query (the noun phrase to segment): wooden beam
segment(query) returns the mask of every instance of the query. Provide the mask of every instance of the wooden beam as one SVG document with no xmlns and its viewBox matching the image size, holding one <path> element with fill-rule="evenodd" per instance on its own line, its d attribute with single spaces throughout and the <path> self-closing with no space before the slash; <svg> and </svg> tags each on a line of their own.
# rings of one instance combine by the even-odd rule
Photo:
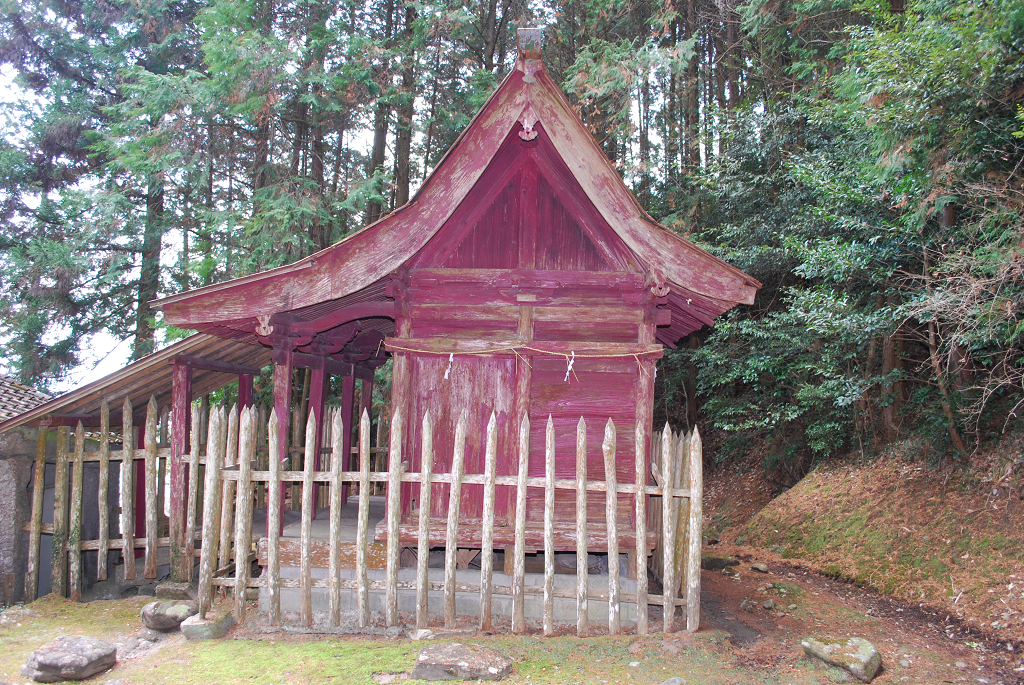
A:
<svg viewBox="0 0 1024 685">
<path fill-rule="evenodd" d="M 277 315 L 272 320 L 274 324 L 281 323 L 290 331 L 304 335 L 322 333 L 350 322 L 365 318 L 394 318 L 394 301 L 379 301 L 360 303 L 341 308 L 313 320 L 300 320 L 297 315 L 290 313 Z"/>
<path fill-rule="evenodd" d="M 245 374 L 257 376 L 261 373 L 260 369 L 255 367 L 227 362 L 207 359 L 190 355 L 177 355 L 169 362 L 173 365 L 189 366 L 193 368 L 209 371 L 232 374 Z"/>
<path fill-rule="evenodd" d="M 368 378 L 372 381 L 373 369 L 357 364 L 339 361 L 328 357 L 296 352 L 290 352 L 292 368 L 301 368 L 318 369 L 322 367 L 326 367 L 327 372 L 333 375 L 346 376 L 354 375 L 360 379 Z M 275 349 L 271 355 L 276 366 L 284 364 L 285 349 Z"/>
<path fill-rule="evenodd" d="M 434 338 L 387 338 L 385 344 L 390 352 L 398 351 L 431 354 L 442 354 L 513 355 L 515 350 L 520 352 L 531 351 L 537 354 L 548 354 L 560 356 L 567 356 L 574 352 L 577 357 L 651 356 L 658 359 L 664 354 L 661 344 L 651 343 L 619 343 L 576 341 L 535 341 L 525 342 L 516 339 L 486 340 L 458 339 L 436 337 Z"/>
</svg>

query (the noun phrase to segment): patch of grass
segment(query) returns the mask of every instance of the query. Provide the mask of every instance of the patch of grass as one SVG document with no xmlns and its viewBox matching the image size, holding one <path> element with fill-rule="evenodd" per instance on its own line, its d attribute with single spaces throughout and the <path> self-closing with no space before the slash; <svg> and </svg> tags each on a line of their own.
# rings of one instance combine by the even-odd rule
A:
<svg viewBox="0 0 1024 685">
<path fill-rule="evenodd" d="M 299 643 L 280 641 L 217 640 L 183 644 L 160 652 L 160 664 L 134 676 L 131 682 L 162 683 L 172 682 L 184 684 L 199 683 L 270 685 L 283 682 L 298 684 L 334 682 L 353 683 L 372 683 L 373 674 L 411 671 L 415 661 L 416 648 L 406 642 L 326 639 Z"/>
<path fill-rule="evenodd" d="M 157 651 L 141 658 L 119 662 L 115 669 L 97 678 L 99 682 L 112 678 L 136 685 L 238 685 L 318 685 L 322 683 L 374 684 L 374 674 L 411 672 L 421 643 L 404 640 L 285 635 L 189 642 L 179 635 L 170 635 Z M 738 666 L 726 632 L 710 630 L 693 635 L 605 636 L 588 638 L 497 635 L 469 638 L 464 641 L 489 647 L 517 661 L 517 672 L 506 681 L 509 685 L 580 683 L 610 683 L 655 685 L 672 676 L 682 676 L 688 681 L 717 685 L 748 683 L 810 685 L 829 681 L 824 673 L 810 664 L 806 667 L 783 665 L 783 670 Z M 21 625 L 0 630 L 4 650 L 0 650 L 0 679 L 20 682 L 20 668 L 30 651 L 59 635 L 81 633 L 112 640 L 131 634 L 141 626 L 137 614 L 147 598 L 79 604 L 48 597 L 30 606 L 41 616 L 26 618 Z M 674 650 L 665 650 L 666 643 L 676 645 Z M 781 586 L 790 594 L 797 594 L 788 586 Z"/>
</svg>

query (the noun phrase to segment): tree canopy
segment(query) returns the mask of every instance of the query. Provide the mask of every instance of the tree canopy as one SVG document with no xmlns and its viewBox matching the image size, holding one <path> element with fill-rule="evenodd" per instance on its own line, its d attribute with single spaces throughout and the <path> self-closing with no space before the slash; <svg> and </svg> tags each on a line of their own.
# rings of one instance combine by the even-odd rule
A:
<svg viewBox="0 0 1024 685">
<path fill-rule="evenodd" d="M 147 303 L 154 298 L 294 261 L 332 243 L 405 202 L 514 62 L 516 27 L 545 24 L 545 62 L 607 154 L 652 216 L 765 283 L 756 300 L 682 342 L 661 364 L 657 419 L 709 423 L 728 432 L 724 453 L 759 440 L 785 482 L 801 477 L 815 459 L 849 449 L 869 450 L 902 437 L 921 435 L 935 454 L 961 455 L 1013 423 L 1024 396 L 1024 7 L 1019 1 L 895 0 L 669 0 L 484 1 L 428 4 L 395 0 L 197 0 L 164 2 L 6 0 L 0 20 L 0 58 L 20 95 L 5 107 L 0 157 L 0 359 L 25 381 L 44 388 L 78 364 L 91 335 L 103 331 L 132 342 L 136 358 L 181 332 L 166 329 Z"/>
</svg>

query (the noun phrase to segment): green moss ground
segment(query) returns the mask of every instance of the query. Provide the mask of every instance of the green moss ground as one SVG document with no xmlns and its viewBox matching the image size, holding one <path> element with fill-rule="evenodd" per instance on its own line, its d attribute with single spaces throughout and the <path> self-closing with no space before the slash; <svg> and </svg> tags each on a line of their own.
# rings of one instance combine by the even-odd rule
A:
<svg viewBox="0 0 1024 685">
<path fill-rule="evenodd" d="M 373 674 L 411 672 L 420 643 L 404 639 L 332 638 L 285 635 L 260 635 L 247 640 L 234 633 L 225 639 L 205 642 L 186 642 L 179 634 L 169 637 L 157 652 L 141 658 L 120 662 L 114 670 L 90 682 L 102 683 L 114 677 L 132 685 L 197 685 L 201 684 L 296 685 L 331 683 L 374 684 Z M 745 668 L 737 660 L 724 632 L 708 631 L 693 637 L 667 636 L 681 648 L 674 656 L 664 649 L 666 635 L 654 635 L 644 639 L 629 636 L 585 638 L 496 635 L 466 640 L 497 650 L 517 661 L 517 672 L 505 682 L 522 685 L 536 683 L 660 683 L 670 676 L 683 676 L 688 682 L 712 685 L 732 683 L 803 684 L 834 682 L 834 673 L 800 657 L 775 669 Z M 20 618 L 21 625 L 0 628 L 0 682 L 23 683 L 19 670 L 32 650 L 62 634 L 85 634 L 113 640 L 139 629 L 138 613 L 146 598 L 82 604 L 47 597 L 28 606 L 40 616 Z"/>
</svg>

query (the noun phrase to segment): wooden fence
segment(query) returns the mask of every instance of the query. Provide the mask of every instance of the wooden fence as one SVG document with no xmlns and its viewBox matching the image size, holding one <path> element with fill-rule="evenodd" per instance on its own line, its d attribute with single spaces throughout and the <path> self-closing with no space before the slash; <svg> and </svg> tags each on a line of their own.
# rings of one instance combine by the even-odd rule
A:
<svg viewBox="0 0 1024 685">
<path fill-rule="evenodd" d="M 97 551 L 95 581 L 106 581 L 110 573 L 107 551 L 122 550 L 122 580 L 157 579 L 158 549 L 170 547 L 165 488 L 171 454 L 169 435 L 172 430 L 168 408 L 159 408 L 154 398 L 148 403 L 142 435 L 144 448 L 136 448 L 138 428 L 133 425 L 134 409 L 126 397 L 122 406 L 121 424 L 112 421 L 108 402 L 102 403 L 99 429 L 87 433 L 80 421 L 73 433 L 69 427 L 39 426 L 30 518 L 25 528 L 29 535 L 25 582 L 26 602 L 39 597 L 39 573 L 42 563 L 51 564 L 51 591 L 79 601 L 84 580 L 82 552 Z M 209 408 L 197 402 L 192 405 L 190 440 L 192 452 L 181 457 L 189 467 L 186 522 L 186 554 L 196 558 L 200 553 L 194 542 L 201 540 L 197 523 L 202 521 L 203 482 L 199 479 L 205 467 L 210 446 L 208 423 Z M 94 540 L 84 538 L 85 501 L 84 484 L 84 464 L 95 463 L 98 467 L 95 502 L 97 535 Z M 56 435 L 52 523 L 43 523 L 47 441 Z M 234 463 L 239 434 L 235 412 L 224 432 L 226 465 Z M 233 521 L 227 508 L 218 521 L 226 539 L 232 533 Z M 255 486 L 255 503 L 263 509 L 266 505 L 266 483 Z M 41 559 L 41 539 L 45 534 L 51 536 L 51 557 L 47 560 Z M 234 501 L 234 481 L 227 480 L 221 497 Z M 141 462 L 144 495 L 137 497 L 137 466 Z M 143 550 L 142 569 L 137 569 L 136 553 L 124 554 L 124 549 Z M 302 444 L 288 448 L 296 463 L 303 456 Z M 265 445 L 256 457 L 265 468 L 269 453 Z M 253 416 L 267 417 L 265 404 L 252 409 Z M 266 445 L 266 421 L 261 421 L 263 432 L 255 436 Z M 108 506 L 110 492 L 117 492 L 117 506 Z M 227 548 L 218 555 L 219 566 L 225 566 Z M 138 507 L 143 511 L 141 528 L 135 514 Z M 371 454 L 386 453 L 386 449 L 373 448 Z"/>
<path fill-rule="evenodd" d="M 387 472 L 371 472 L 370 417 L 364 410 L 358 428 L 358 471 L 342 471 L 342 460 L 332 457 L 351 449 L 345 438 L 341 411 L 333 411 L 326 435 L 329 470 L 314 471 L 316 425 L 312 413 L 307 423 L 301 470 L 287 469 L 288 457 L 278 453 L 277 416 L 255 408 L 210 408 L 207 423 L 194 403 L 192 410 L 191 454 L 182 457 L 189 464 L 185 555 L 199 556 L 198 593 L 201 614 L 211 609 L 215 588 L 231 588 L 236 620 L 246 618 L 245 588 L 267 588 L 268 623 L 281 624 L 281 589 L 296 588 L 299 593 L 299 623 L 308 627 L 313 621 L 312 589 L 328 589 L 328 623 L 336 627 L 341 621 L 341 590 L 356 590 L 358 625 L 370 622 L 369 591 L 384 591 L 386 624 L 399 625 L 398 592 L 416 592 L 416 626 L 427 627 L 429 591 L 443 591 L 445 626 L 455 626 L 457 592 L 480 593 L 480 628 L 492 629 L 493 595 L 512 596 L 512 632 L 525 631 L 525 604 L 529 595 L 543 601 L 543 633 L 553 634 L 555 597 L 577 599 L 577 633 L 588 632 L 588 600 L 607 601 L 609 633 L 619 633 L 621 602 L 636 603 L 637 634 L 648 633 L 648 604 L 662 605 L 663 631 L 672 632 L 677 606 L 685 606 L 686 630 L 695 631 L 699 623 L 702 467 L 700 434 L 674 434 L 668 426 L 654 438 L 650 471 L 657 485 L 649 485 L 642 429 L 637 430 L 636 485 L 616 482 L 616 425 L 609 419 L 603 428 L 604 481 L 586 478 L 587 425 L 582 417 L 577 427 L 577 478 L 555 479 L 554 423 L 549 416 L 545 433 L 545 476 L 528 476 L 530 425 L 524 418 L 519 429 L 517 475 L 496 476 L 496 418 L 493 413 L 486 430 L 484 473 L 465 474 L 466 413 L 458 420 L 451 473 L 434 473 L 433 425 L 429 412 L 422 417 L 421 473 L 409 472 L 401 452 L 405 423 L 400 413 L 391 423 Z M 40 534 L 53 535 L 53 591 L 80 599 L 83 550 L 98 550 L 97 580 L 107 578 L 106 549 L 144 549 L 143 576 L 156 578 L 158 548 L 171 545 L 169 537 L 161 537 L 160 475 L 171 452 L 157 441 L 158 408 L 153 400 L 148 407 L 143 450 L 132 445 L 132 407 L 126 399 L 123 412 L 123 450 L 111 451 L 108 410 L 104 404 L 98 452 L 86 452 L 83 426 L 76 429 L 73 456 L 68 451 L 69 428 L 58 428 L 53 525 L 47 529 L 42 523 L 42 492 L 46 431 L 40 429 L 25 596 L 37 596 Z M 416 582 L 399 582 L 399 491 L 401 483 L 450 484 L 443 582 L 429 580 L 427 563 L 430 545 L 430 487 L 420 487 Z M 386 486 L 386 574 L 383 580 L 368 579 L 369 497 L 358 497 L 355 578 L 342 578 L 340 533 L 343 487 L 346 483 L 361 494 Z M 635 539 L 642 548 L 650 518 L 658 540 L 654 558 L 664 589 L 661 595 L 649 593 L 646 553 L 634 554 L 635 593 L 620 590 L 618 555 L 621 531 L 617 503 L 619 494 L 634 496 Z M 484 485 L 480 582 L 455 582 L 461 485 Z M 554 493 L 559 489 L 576 491 L 577 588 L 575 592 L 554 586 Z M 494 508 L 496 485 L 516 488 L 514 564 L 511 585 L 493 584 Z M 609 576 L 606 593 L 588 587 L 587 492 L 604 492 Z M 526 488 L 544 488 L 544 581 L 541 589 L 525 583 Z M 282 578 L 280 561 L 283 490 L 288 483 L 301 502 L 299 578 Z M 99 461 L 99 540 L 82 540 L 82 470 L 85 461 Z M 317 483 L 330 515 L 328 578 L 312 578 L 312 528 Z M 119 461 L 120 539 L 110 539 L 107 500 L 110 463 Z M 133 461 L 144 460 L 145 526 L 136 540 Z M 249 575 L 256 545 L 266 532 L 267 566 L 259 577 Z M 256 502 L 267 504 L 267 530 L 253 531 L 253 509 Z M 125 579 L 135 577 L 135 554 L 123 554 Z M 266 444 L 267 461 L 259 458 Z"/>
<path fill-rule="evenodd" d="M 586 424 L 581 417 L 577 432 L 577 464 L 582 466 L 575 479 L 555 479 L 554 421 L 546 422 L 545 477 L 528 477 L 529 419 L 520 424 L 518 475 L 496 476 L 496 418 L 492 413 L 485 440 L 484 473 L 465 474 L 466 414 L 458 420 L 451 472 L 434 474 L 433 425 L 429 412 L 422 417 L 422 472 L 408 472 L 401 450 L 404 421 L 399 414 L 392 423 L 387 473 L 370 472 L 370 418 L 364 411 L 359 426 L 359 471 L 342 471 L 340 460 L 331 459 L 330 470 L 314 471 L 315 420 L 309 417 L 303 470 L 283 470 L 276 446 L 276 419 L 269 419 L 269 470 L 254 470 L 254 418 L 250 410 L 242 410 L 237 465 L 223 468 L 225 439 L 218 438 L 208 459 L 215 467 L 206 470 L 202 554 L 198 581 L 201 613 L 211 607 L 214 587 L 233 587 L 235 619 L 245 619 L 245 588 L 267 587 L 269 623 L 281 623 L 281 588 L 296 588 L 299 592 L 299 624 L 309 626 L 313 619 L 312 589 L 328 589 L 328 623 L 337 627 L 341 619 L 341 590 L 356 590 L 358 625 L 369 625 L 369 590 L 384 590 L 386 625 L 399 625 L 398 592 L 416 592 L 416 626 L 428 626 L 428 593 L 432 590 L 444 593 L 444 623 L 451 628 L 456 622 L 456 592 L 477 592 L 480 597 L 480 628 L 491 629 L 494 594 L 512 596 L 512 632 L 524 631 L 526 595 L 542 596 L 544 634 L 554 632 L 554 600 L 557 595 L 577 598 L 577 632 L 588 631 L 588 600 L 608 601 L 608 632 L 620 632 L 620 602 L 637 604 L 637 632 L 648 633 L 648 603 L 663 606 L 663 631 L 673 631 L 676 605 L 685 605 L 687 630 L 696 630 L 699 622 L 702 469 L 700 435 L 676 436 L 667 426 L 659 442 L 657 485 L 649 487 L 646 470 L 637 474 L 640 486 L 615 482 L 616 428 L 611 419 L 605 425 L 603 446 L 606 480 L 586 480 Z M 609 563 L 608 591 L 600 594 L 588 589 L 586 494 L 590 491 L 605 492 L 608 559 L 618 560 L 620 525 L 617 515 L 617 494 L 633 495 L 636 509 L 636 540 L 646 540 L 648 494 L 660 498 L 662 534 L 659 544 L 664 592 L 660 595 L 648 594 L 646 554 L 636 554 L 636 593 L 620 592 L 618 563 Z M 401 483 L 450 484 L 443 582 L 428 580 L 431 487 L 422 487 L 419 504 L 416 582 L 399 582 L 399 495 Z M 368 579 L 369 499 L 361 496 L 358 504 L 355 579 L 342 578 L 340 539 L 342 484 L 353 484 L 360 493 L 370 492 L 372 482 L 387 482 L 386 532 L 387 543 L 385 580 Z M 554 492 L 558 489 L 574 490 L 583 506 L 577 509 L 577 593 L 559 591 L 554 585 Z M 455 583 L 461 485 L 484 485 L 480 583 Z M 516 487 L 514 574 L 510 587 L 493 584 L 494 499 L 496 485 Z M 297 579 L 280 577 L 280 491 L 284 483 L 301 483 L 300 565 Z M 543 487 L 545 499 L 543 589 L 526 586 L 525 580 L 526 488 Z M 327 578 L 312 578 L 313 486 L 318 483 L 330 486 L 330 566 Z M 252 487 L 258 482 L 268 482 L 267 568 L 259 578 L 249 578 L 248 570 L 254 557 L 251 525 Z M 222 482 L 236 482 L 234 541 L 224 540 L 216 523 L 223 503 L 216 501 Z M 234 543 L 234 569 L 216 568 L 213 552 Z M 345 449 L 341 414 L 333 413 L 333 455 Z M 223 409 L 211 414 L 209 435 L 220 435 L 225 421 Z M 681 487 L 676 460 L 686 459 L 687 488 Z M 680 499 L 688 502 L 683 535 L 679 535 Z M 684 599 L 676 599 L 681 569 L 685 578 Z M 646 459 L 634 459 L 643 470 Z"/>
</svg>

